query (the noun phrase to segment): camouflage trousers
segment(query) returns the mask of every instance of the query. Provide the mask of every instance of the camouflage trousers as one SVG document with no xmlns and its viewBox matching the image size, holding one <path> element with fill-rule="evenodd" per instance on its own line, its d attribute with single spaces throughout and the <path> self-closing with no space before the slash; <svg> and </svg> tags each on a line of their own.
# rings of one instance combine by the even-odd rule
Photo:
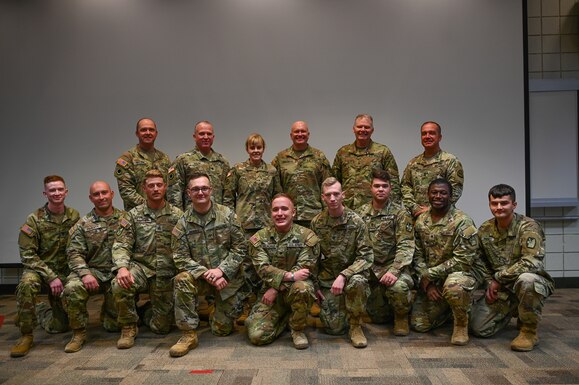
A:
<svg viewBox="0 0 579 385">
<path fill-rule="evenodd" d="M 424 291 L 418 290 L 416 298 L 412 308 L 410 324 L 415 331 L 422 332 L 426 332 L 442 325 L 451 317 L 453 311 L 469 312 L 472 301 L 472 295 L 477 285 L 477 280 L 473 277 L 462 272 L 458 272 L 449 274 L 441 286 L 437 285 L 442 293 L 443 300 L 437 301 L 433 301 L 429 299 Z"/>
<path fill-rule="evenodd" d="M 102 281 L 95 277 L 98 281 L 99 287 L 98 291 L 90 292 L 86 289 L 81 279 L 76 274 L 72 274 L 68 277 L 64 292 L 70 325 L 71 329 L 83 329 L 87 327 L 89 315 L 87 309 L 87 303 L 90 296 L 98 294 L 103 294 L 103 301 L 100 314 L 100 320 L 104 329 L 110 332 L 121 331 L 117 321 L 117 312 L 114 300 L 110 281 Z"/>
<path fill-rule="evenodd" d="M 487 303 L 484 294 L 480 299 L 476 301 L 471 310 L 470 327 L 474 335 L 481 337 L 488 337 L 492 336 L 505 327 L 510 321 L 513 315 L 518 312 L 518 318 L 524 324 L 537 325 L 540 319 L 545 299 L 551 294 L 550 283 L 543 277 L 533 273 L 523 273 L 518 278 L 514 284 L 502 287 L 497 300 L 491 304 Z"/>
<path fill-rule="evenodd" d="M 391 321 L 394 317 L 394 313 L 409 313 L 411 306 L 412 290 L 414 286 L 414 282 L 412 278 L 408 273 L 402 272 L 395 284 L 389 287 L 380 283 L 377 277 L 371 273 L 370 284 L 370 295 L 366 303 L 366 311 L 368 315 L 374 323 L 385 323 Z"/>
<path fill-rule="evenodd" d="M 309 280 L 293 282 L 289 290 L 278 292 L 275 302 L 271 305 L 264 304 L 261 299 L 266 290 L 262 290 L 245 323 L 250 342 L 255 345 L 264 345 L 272 342 L 285 330 L 288 325 L 292 330 L 301 331 L 306 328 L 308 314 L 315 297 L 313 284 Z"/>
<path fill-rule="evenodd" d="M 173 280 L 169 277 L 159 277 L 155 276 L 148 278 L 141 268 L 137 265 L 131 265 L 129 269 L 134 279 L 133 285 L 127 289 L 121 287 L 115 277 L 112 281 L 112 291 L 118 315 L 117 321 L 120 327 L 131 324 L 137 323 L 139 319 L 137 312 L 135 299 L 138 293 L 143 293 L 148 292 L 151 302 L 152 314 L 150 319 L 144 319 L 151 331 L 157 334 L 168 334 L 174 322 L 173 289 Z"/>
<path fill-rule="evenodd" d="M 62 298 L 53 296 L 50 291 L 48 283 L 44 281 L 38 273 L 30 270 L 25 270 L 16 289 L 17 313 L 15 324 L 19 327 L 21 334 L 31 334 L 38 323 L 47 333 L 61 333 L 69 330 L 69 325 L 68 318 Z M 36 298 L 42 287 L 48 288 L 48 293 L 49 307 L 44 303 L 36 304 Z"/>
<path fill-rule="evenodd" d="M 342 295 L 335 296 L 330 292 L 330 288 L 323 287 L 320 289 L 325 298 L 320 306 L 320 318 L 327 334 L 338 335 L 344 334 L 347 331 L 349 326 L 356 326 L 360 324 L 361 317 L 364 315 L 367 301 L 370 294 L 370 290 L 368 280 L 360 274 L 355 274 L 348 279 L 344 288 Z"/>
<path fill-rule="evenodd" d="M 230 334 L 234 329 L 234 320 L 239 317 L 243 309 L 243 301 L 247 295 L 243 290 L 237 290 L 227 293 L 227 298 L 221 298 L 224 296 L 218 290 L 203 279 L 196 279 L 188 272 L 181 272 L 175 278 L 175 318 L 178 329 L 185 331 L 196 330 L 200 322 L 197 310 L 198 302 L 198 295 L 214 296 L 215 300 L 215 307 L 209 317 L 210 326 L 213 334 L 219 336 L 225 336 Z M 228 287 L 232 285 L 241 286 L 238 282 L 230 282 Z"/>
</svg>

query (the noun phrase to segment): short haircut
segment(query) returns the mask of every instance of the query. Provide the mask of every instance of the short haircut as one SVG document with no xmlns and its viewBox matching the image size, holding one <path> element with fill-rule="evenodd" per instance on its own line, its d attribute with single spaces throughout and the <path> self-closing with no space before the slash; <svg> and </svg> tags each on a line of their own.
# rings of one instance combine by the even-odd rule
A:
<svg viewBox="0 0 579 385">
<path fill-rule="evenodd" d="M 373 169 L 372 174 L 373 179 L 379 179 L 381 180 L 390 182 L 391 180 L 391 178 L 389 174 L 386 170 L 380 169 Z"/>
<path fill-rule="evenodd" d="M 289 199 L 294 207 L 295 207 L 294 199 L 289 195 L 289 194 L 281 192 L 283 193 L 278 193 L 275 195 L 273 197 L 271 201 L 273 205 L 273 201 L 279 198 L 285 198 Z"/>
<path fill-rule="evenodd" d="M 43 182 L 45 187 L 46 185 L 46 184 L 59 181 L 66 185 L 65 181 L 64 180 L 61 176 L 57 175 L 50 175 L 45 177 Z"/>
<path fill-rule="evenodd" d="M 197 126 L 201 124 L 207 124 L 212 126 L 213 128 L 213 124 L 207 120 L 203 120 L 196 122 L 194 126 L 194 127 L 196 131 Z"/>
<path fill-rule="evenodd" d="M 324 189 L 334 185 L 340 182 L 334 177 L 328 177 L 322 182 L 321 186 L 321 190 L 324 191 Z"/>
<path fill-rule="evenodd" d="M 355 118 L 354 124 L 356 124 L 356 121 L 359 119 L 365 118 L 369 120 L 370 120 L 372 126 L 373 128 L 373 117 L 369 114 L 358 114 Z"/>
<path fill-rule="evenodd" d="M 261 145 L 265 150 L 265 141 L 263 137 L 259 134 L 255 133 L 251 133 L 248 137 L 245 144 L 246 151 L 248 149 L 250 145 Z"/>
<path fill-rule="evenodd" d="M 156 169 L 152 169 L 148 171 L 147 171 L 143 179 L 143 185 L 145 185 L 146 184 L 148 179 L 155 178 L 159 178 L 163 179 L 163 182 L 166 183 L 166 179 L 165 176 L 160 170 Z"/>
<path fill-rule="evenodd" d="M 209 180 L 209 184 L 211 185 L 211 181 L 208 174 L 207 174 L 203 172 L 194 172 L 194 173 L 190 175 L 187 183 L 187 187 L 189 185 L 190 181 L 203 177 L 205 177 Z"/>
<path fill-rule="evenodd" d="M 453 196 L 452 195 L 453 191 L 453 187 L 452 186 L 448 180 L 444 178 L 436 178 L 429 183 L 428 190 L 429 192 L 433 185 L 445 185 L 447 186 L 449 191 L 449 195 Z"/>
<path fill-rule="evenodd" d="M 152 121 L 154 126 L 155 126 L 155 130 L 157 127 L 156 128 L 156 123 L 153 119 L 146 117 L 142 117 L 144 118 L 141 118 L 137 121 L 136 126 L 136 131 L 138 131 L 140 122 L 144 120 L 148 120 Z"/>
<path fill-rule="evenodd" d="M 439 136 L 440 135 L 442 134 L 441 129 L 441 128 L 440 124 L 434 121 L 425 121 L 420 127 L 421 131 L 424 126 L 424 125 L 428 124 L 432 124 L 436 125 Z"/>
<path fill-rule="evenodd" d="M 492 197 L 499 198 L 505 196 L 510 196 L 512 202 L 516 202 L 516 194 L 514 188 L 508 185 L 504 184 L 498 184 L 494 186 L 489 190 L 488 197 L 490 199 L 492 195 Z"/>
</svg>

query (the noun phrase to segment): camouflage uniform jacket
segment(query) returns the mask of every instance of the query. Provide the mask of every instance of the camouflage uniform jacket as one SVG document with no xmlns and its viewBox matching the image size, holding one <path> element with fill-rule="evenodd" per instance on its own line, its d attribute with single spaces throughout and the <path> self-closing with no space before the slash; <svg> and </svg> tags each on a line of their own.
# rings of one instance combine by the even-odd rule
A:
<svg viewBox="0 0 579 385">
<path fill-rule="evenodd" d="M 262 161 L 261 165 L 258 167 L 253 166 L 249 160 L 242 163 L 237 164 L 229 171 L 225 185 L 223 204 L 235 209 L 237 215 L 241 223 L 242 228 L 246 230 L 257 229 L 261 229 L 270 223 L 271 200 L 274 195 L 282 191 L 277 170 L 272 166 Z"/>
<path fill-rule="evenodd" d="M 123 267 L 130 269 L 130 264 L 137 264 L 141 267 L 148 278 L 155 276 L 162 277 L 174 277 L 175 269 L 171 247 L 171 233 L 177 221 L 184 214 L 178 208 L 166 203 L 162 209 L 152 210 L 146 204 L 140 205 L 129 211 L 121 218 L 119 227 L 112 247 L 113 273 Z"/>
<path fill-rule="evenodd" d="M 117 181 L 119 192 L 123 201 L 125 210 L 129 210 L 137 206 L 146 202 L 145 195 L 143 191 L 143 179 L 147 171 L 153 169 L 157 169 L 165 175 L 167 174 L 171 162 L 168 156 L 164 153 L 156 149 L 149 153 L 141 150 L 138 145 L 123 154 L 116 162 L 115 175 Z"/>
<path fill-rule="evenodd" d="M 341 183 L 346 197 L 344 201 L 345 205 L 355 210 L 364 204 L 370 202 L 372 198 L 370 186 L 372 181 L 372 171 L 375 169 L 383 169 L 387 171 L 391 178 L 392 191 L 390 196 L 393 201 L 400 201 L 400 196 L 399 173 L 397 164 L 391 151 L 387 146 L 372 141 L 368 147 L 361 149 L 356 147 L 355 143 L 349 144 L 340 148 L 336 154 L 332 168 L 333 174 Z"/>
<path fill-rule="evenodd" d="M 411 217 L 403 206 L 399 203 L 388 201 L 383 209 L 379 210 L 374 209 L 371 202 L 361 207 L 358 212 L 366 224 L 368 229 L 370 240 L 372 244 L 374 256 L 374 261 L 372 269 L 376 277 L 379 279 L 387 272 L 399 277 L 401 272 L 405 271 L 410 273 L 415 247 L 414 230 Z"/>
<path fill-rule="evenodd" d="M 463 272 L 476 278 L 479 274 L 475 266 L 479 260 L 477 230 L 471 218 L 460 210 L 452 206 L 443 218 L 436 223 L 432 222 L 430 210 L 420 215 L 417 219 L 415 225 L 416 248 L 414 258 L 415 267 L 419 279 L 424 276 L 431 281 L 443 282 L 450 273 Z"/>
<path fill-rule="evenodd" d="M 209 177 L 212 188 L 212 200 L 220 205 L 223 201 L 223 193 L 225 181 L 230 168 L 229 162 L 220 154 L 212 150 L 208 155 L 205 155 L 196 148 L 178 156 L 175 160 L 169 170 L 168 175 L 168 179 L 169 185 L 167 193 L 168 200 L 174 205 L 185 211 L 189 208 L 191 202 L 187 192 L 187 185 L 189 181 L 189 177 L 194 173 L 201 172 L 206 173 Z"/>
<path fill-rule="evenodd" d="M 322 207 L 321 194 L 321 184 L 327 177 L 331 176 L 331 172 L 329 163 L 323 152 L 308 145 L 308 148 L 302 152 L 297 152 L 291 147 L 283 151 L 279 152 L 272 162 L 272 165 L 277 169 L 280 176 L 281 186 L 284 192 L 290 195 L 294 201 L 296 209 L 296 220 L 310 220 L 321 211 Z"/>
<path fill-rule="evenodd" d="M 410 160 L 404 171 L 401 186 L 404 205 L 412 212 L 418 211 L 419 206 L 429 206 L 427 193 L 429 183 L 436 178 L 443 178 L 449 181 L 452 186 L 453 192 L 451 201 L 454 205 L 462 195 L 464 179 L 464 174 L 462 165 L 458 159 L 453 155 L 442 150 L 432 157 L 428 158 L 421 154 Z"/>
<path fill-rule="evenodd" d="M 542 276 L 551 284 L 549 290 L 554 291 L 554 282 L 544 268 L 545 246 L 545 238 L 541 226 L 531 218 L 515 213 L 514 217 L 506 232 L 502 233 L 497 227 L 494 218 L 486 221 L 481 225 L 478 231 L 483 257 L 486 263 L 488 279 L 492 278 L 503 285 L 513 284 L 522 273 L 532 273 Z"/>
<path fill-rule="evenodd" d="M 286 234 L 279 234 L 272 225 L 259 231 L 250 238 L 249 253 L 257 273 L 264 283 L 264 291 L 270 287 L 280 290 L 283 284 L 288 289 L 292 282 L 282 282 L 285 272 L 295 272 L 301 269 L 306 268 L 310 270 L 311 276 L 315 274 L 316 265 L 320 250 L 319 245 L 319 239 L 313 231 L 294 223 Z"/>
<path fill-rule="evenodd" d="M 83 217 L 71 228 L 67 250 L 69 269 L 80 278 L 89 274 L 94 276 L 99 280 L 103 282 L 109 281 L 112 277 L 112 247 L 116 232 L 118 231 L 120 219 L 124 212 L 115 208 L 113 212 L 109 217 L 102 217 L 96 214 L 94 209 L 89 213 Z"/>
<path fill-rule="evenodd" d="M 20 230 L 18 242 L 21 260 L 25 269 L 31 270 L 37 273 L 48 283 L 57 278 L 63 280 L 69 275 L 69 268 L 67 263 L 66 250 L 69 229 L 79 220 L 79 214 L 77 210 L 66 206 L 61 224 L 54 220 L 54 215 L 48 209 L 46 203 L 45 205 L 29 215 Z"/>
<path fill-rule="evenodd" d="M 360 217 L 353 211 L 345 206 L 343 215 L 338 218 L 331 218 L 326 208 L 312 220 L 311 228 L 320 238 L 321 255 L 318 263 L 319 269 L 317 278 L 320 287 L 331 287 L 334 280 L 341 274 L 347 279 L 356 274 L 364 274 L 371 269 L 374 259 L 373 252 L 366 225 Z"/>
<path fill-rule="evenodd" d="M 203 215 L 198 214 L 192 207 L 188 209 L 173 230 L 172 242 L 174 262 L 179 272 L 188 272 L 197 280 L 209 269 L 218 268 L 223 272 L 228 282 L 236 277 L 239 271 L 239 267 L 247 252 L 247 244 L 236 215 L 228 206 L 213 203 L 209 211 Z"/>
</svg>

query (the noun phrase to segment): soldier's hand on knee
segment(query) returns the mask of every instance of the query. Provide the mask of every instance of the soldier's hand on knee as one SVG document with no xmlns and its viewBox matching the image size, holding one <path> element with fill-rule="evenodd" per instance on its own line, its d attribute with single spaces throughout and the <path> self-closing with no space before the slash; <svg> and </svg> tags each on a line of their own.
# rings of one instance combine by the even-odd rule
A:
<svg viewBox="0 0 579 385">
<path fill-rule="evenodd" d="M 428 298 L 432 301 L 439 301 L 443 299 L 442 294 L 436 285 L 435 285 L 431 283 L 427 288 L 426 293 Z"/>
<path fill-rule="evenodd" d="M 309 269 L 305 268 L 304 268 L 294 272 L 294 281 L 301 281 L 305 280 L 310 276 L 310 272 Z"/>
<path fill-rule="evenodd" d="M 93 276 L 94 275 L 88 274 L 82 277 L 83 286 L 89 291 L 95 291 L 99 289 L 99 285 L 98 280 Z"/>
<path fill-rule="evenodd" d="M 339 274 L 337 278 L 334 281 L 330 290 L 330 292 L 334 295 L 340 295 L 343 293 L 343 289 L 345 285 L 346 281 L 346 277 L 341 274 Z"/>
<path fill-rule="evenodd" d="M 262 302 L 267 305 L 272 305 L 275 301 L 277 297 L 278 291 L 274 288 L 269 288 L 264 294 L 262 298 Z"/>
<path fill-rule="evenodd" d="M 118 270 L 116 279 L 118 283 L 122 288 L 127 289 L 131 287 L 134 282 L 133 276 L 132 275 L 128 269 L 124 267 L 123 267 Z"/>
<path fill-rule="evenodd" d="M 382 284 L 388 287 L 390 287 L 396 283 L 398 279 L 395 275 L 389 272 L 387 272 L 381 277 L 380 282 Z"/>
<path fill-rule="evenodd" d="M 58 278 L 55 279 L 49 283 L 50 288 L 52 296 L 60 296 L 63 291 L 64 287 L 61 280 Z"/>
</svg>

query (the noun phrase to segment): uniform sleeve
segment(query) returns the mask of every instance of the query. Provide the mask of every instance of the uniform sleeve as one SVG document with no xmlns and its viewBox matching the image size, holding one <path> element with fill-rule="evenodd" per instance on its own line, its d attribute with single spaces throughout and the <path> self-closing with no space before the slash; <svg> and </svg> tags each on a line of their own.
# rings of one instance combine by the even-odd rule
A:
<svg viewBox="0 0 579 385">
<path fill-rule="evenodd" d="M 320 165 L 321 166 L 321 170 L 322 182 L 326 179 L 332 176 L 332 172 L 328 159 L 322 154 Z"/>
<path fill-rule="evenodd" d="M 337 153 L 336 153 L 332 167 L 332 172 L 335 178 L 341 183 L 343 182 L 342 179 L 342 164 L 340 151 L 339 149 Z"/>
<path fill-rule="evenodd" d="M 231 242 L 229 251 L 219 266 L 219 268 L 231 281 L 237 274 L 241 264 L 247 254 L 247 242 L 236 215 L 233 211 L 229 217 L 230 236 Z"/>
<path fill-rule="evenodd" d="M 403 175 L 401 182 L 401 188 L 402 200 L 405 207 L 412 213 L 416 212 L 419 208 L 414 195 L 414 184 L 412 178 L 411 163 L 409 163 L 405 169 Z"/>
<path fill-rule="evenodd" d="M 25 223 L 20 229 L 18 242 L 20 255 L 23 266 L 28 269 L 35 271 L 37 273 L 48 282 L 50 282 L 59 277 L 58 274 L 51 269 L 39 256 L 40 240 L 39 228 L 37 218 L 33 215 L 29 215 Z"/>
<path fill-rule="evenodd" d="M 130 262 L 132 256 L 136 238 L 135 229 L 135 225 L 133 217 L 130 212 L 124 214 L 120 220 L 119 225 L 112 248 L 113 273 L 116 273 L 121 267 L 129 268 Z"/>
<path fill-rule="evenodd" d="M 269 257 L 263 246 L 258 234 L 254 234 L 249 241 L 249 255 L 256 270 L 259 276 L 266 286 L 279 290 L 281 283 L 282 285 L 283 276 L 286 271 L 272 265 Z"/>
<path fill-rule="evenodd" d="M 424 244 L 420 236 L 420 232 L 415 230 L 415 247 L 413 259 L 414 267 L 415 270 L 419 279 L 427 273 L 428 267 L 427 260 L 426 262 L 425 248 Z"/>
<path fill-rule="evenodd" d="M 193 260 L 191 256 L 190 246 L 186 234 L 186 224 L 185 217 L 181 217 L 177 222 L 173 230 L 172 231 L 171 244 L 175 266 L 179 272 L 188 272 L 196 279 L 202 276 L 208 269 L 201 264 Z"/>
<path fill-rule="evenodd" d="M 390 199 L 395 202 L 400 202 L 401 200 L 400 178 L 397 164 L 391 151 L 388 149 L 384 154 L 382 166 L 387 171 L 391 178 L 392 192 L 391 191 Z"/>
<path fill-rule="evenodd" d="M 91 272 L 85 259 L 88 253 L 88 246 L 86 242 L 86 238 L 84 232 L 84 228 L 78 223 L 71 228 L 69 239 L 66 251 L 68 258 L 68 264 L 71 271 L 82 277 L 91 273 Z"/>
<path fill-rule="evenodd" d="M 545 244 L 543 234 L 539 224 L 535 222 L 522 224 L 520 231 L 520 235 L 518 240 L 521 251 L 521 258 L 516 262 L 504 270 L 499 271 L 494 274 L 494 278 L 500 283 L 504 284 L 513 282 L 518 278 L 520 274 L 527 273 L 540 273 L 544 268 Z"/>
<path fill-rule="evenodd" d="M 356 251 L 355 249 L 356 256 L 352 264 L 341 271 L 340 274 L 344 275 L 348 280 L 352 275 L 361 273 L 371 268 L 374 261 L 373 249 L 369 237 L 366 225 L 360 221 L 360 224 L 357 229 L 356 234 Z"/>
<path fill-rule="evenodd" d="M 223 204 L 229 207 L 234 211 L 236 207 L 236 200 L 238 185 L 239 174 L 237 172 L 237 167 L 232 167 L 226 177 L 224 185 Z"/>
<path fill-rule="evenodd" d="M 276 170 L 273 177 L 273 193 L 272 197 L 279 193 L 282 193 L 283 191 L 281 184 L 280 174 L 279 173 L 276 168 Z"/>
<path fill-rule="evenodd" d="M 125 209 L 130 209 L 145 202 L 145 198 L 139 194 L 137 189 L 139 181 L 137 180 L 133 164 L 131 159 L 125 155 L 123 155 L 117 160 L 114 174 L 116 178 L 119 192 L 124 204 Z"/>
<path fill-rule="evenodd" d="M 472 272 L 472 267 L 478 255 L 479 244 L 477 230 L 471 222 L 463 222 L 458 228 L 454 239 L 452 255 L 450 258 L 436 266 L 431 267 L 427 271 L 427 277 L 431 280 L 444 280 L 450 273 L 457 272 Z"/>
<path fill-rule="evenodd" d="M 184 181 L 185 177 L 184 172 L 184 166 L 178 157 L 168 170 L 168 181 L 167 198 L 170 203 L 180 209 L 184 211 L 183 203 Z"/>
<path fill-rule="evenodd" d="M 397 277 L 400 276 L 401 271 L 412 264 L 413 256 L 416 245 L 414 235 L 414 231 L 412 223 L 412 219 L 409 214 L 407 214 L 405 210 L 401 210 L 396 217 L 396 230 L 395 234 L 396 244 L 396 252 L 394 260 L 388 271 Z"/>
<path fill-rule="evenodd" d="M 459 200 L 462 194 L 464 181 L 464 173 L 463 168 L 461 162 L 455 158 L 450 161 L 449 166 L 447 170 L 447 179 L 452 186 L 453 192 L 452 196 L 451 201 L 454 204 Z"/>
</svg>

